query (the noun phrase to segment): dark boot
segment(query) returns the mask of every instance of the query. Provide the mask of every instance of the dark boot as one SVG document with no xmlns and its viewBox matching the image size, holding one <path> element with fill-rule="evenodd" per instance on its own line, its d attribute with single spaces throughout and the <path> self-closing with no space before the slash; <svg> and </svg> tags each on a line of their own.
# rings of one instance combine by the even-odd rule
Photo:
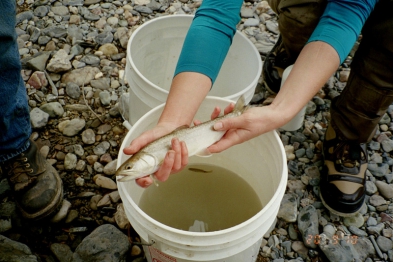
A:
<svg viewBox="0 0 393 262">
<path fill-rule="evenodd" d="M 19 209 L 23 216 L 28 219 L 40 219 L 48 216 L 52 214 L 59 208 L 63 198 L 63 192 L 62 181 L 57 172 L 39 152 L 38 153 L 37 147 L 33 141 L 30 141 L 30 146 L 26 151 L 15 157 L 1 164 L 2 173 L 6 175 L 11 186 L 14 192 L 16 202 Z"/>
<path fill-rule="evenodd" d="M 262 73 L 263 83 L 267 90 L 274 94 L 278 93 L 281 85 L 282 74 L 285 69 L 294 63 L 304 46 L 307 42 L 318 23 L 322 14 L 325 9 L 327 1 L 325 0 L 268 0 L 268 2 L 273 11 L 278 15 L 278 20 L 280 36 L 277 42 L 270 52 L 266 56 L 263 66 Z"/>
<path fill-rule="evenodd" d="M 323 203 L 329 211 L 337 215 L 346 217 L 355 215 L 363 205 L 365 197 L 365 183 L 366 181 L 365 174 L 368 162 L 367 157 L 366 144 L 348 141 L 343 139 L 337 135 L 331 124 L 327 129 L 323 146 L 324 164 L 324 168 L 321 174 L 320 189 L 320 196 Z"/>
</svg>

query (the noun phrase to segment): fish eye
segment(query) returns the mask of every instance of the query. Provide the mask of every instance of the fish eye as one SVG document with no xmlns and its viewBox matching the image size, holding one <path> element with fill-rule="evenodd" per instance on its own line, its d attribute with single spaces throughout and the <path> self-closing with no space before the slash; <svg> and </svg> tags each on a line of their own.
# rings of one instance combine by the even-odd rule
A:
<svg viewBox="0 0 393 262">
<path fill-rule="evenodd" d="M 126 166 L 126 168 L 127 170 L 131 169 L 131 166 Z"/>
</svg>

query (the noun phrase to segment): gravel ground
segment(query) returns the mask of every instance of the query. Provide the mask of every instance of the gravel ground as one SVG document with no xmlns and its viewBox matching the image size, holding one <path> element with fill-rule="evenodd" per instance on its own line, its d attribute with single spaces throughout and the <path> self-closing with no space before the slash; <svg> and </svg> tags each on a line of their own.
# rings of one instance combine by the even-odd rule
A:
<svg viewBox="0 0 393 262">
<path fill-rule="evenodd" d="M 127 41 L 135 29 L 146 21 L 162 15 L 191 14 L 200 6 L 201 1 L 137 0 L 112 1 L 88 0 L 17 0 L 18 9 L 17 20 L 18 45 L 23 66 L 22 75 L 25 82 L 31 110 L 32 134 L 41 151 L 59 172 L 64 184 L 64 200 L 62 209 L 51 221 L 31 222 L 22 220 L 16 209 L 10 188 L 4 175 L 0 176 L 0 245 L 1 261 L 145 261 L 143 250 L 135 243 L 141 240 L 129 225 L 118 193 L 114 175 L 119 149 L 127 130 L 123 125 L 122 109 L 119 105 L 129 86 L 124 81 Z M 330 101 L 344 89 L 349 74 L 351 58 L 356 49 L 356 45 L 349 57 L 308 105 L 304 127 L 294 132 L 279 131 L 287 155 L 289 174 L 288 184 L 276 222 L 264 236 L 257 261 L 393 261 L 392 223 L 393 203 L 392 168 L 393 162 L 390 153 L 393 149 L 392 132 L 392 106 L 381 121 L 375 137 L 369 144 L 369 167 L 367 171 L 366 202 L 359 215 L 346 219 L 330 214 L 323 206 L 319 198 L 319 173 L 322 166 L 321 147 L 329 116 Z M 277 18 L 265 1 L 246 1 L 241 12 L 242 19 L 238 27 L 256 46 L 263 60 L 278 38 Z M 273 99 L 258 83 L 252 103 L 268 103 Z"/>
</svg>

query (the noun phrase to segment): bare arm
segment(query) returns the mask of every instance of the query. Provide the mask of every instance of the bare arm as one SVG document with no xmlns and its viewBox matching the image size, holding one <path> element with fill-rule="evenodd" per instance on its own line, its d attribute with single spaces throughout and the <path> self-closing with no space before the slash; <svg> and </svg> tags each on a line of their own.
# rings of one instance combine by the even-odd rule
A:
<svg viewBox="0 0 393 262">
<path fill-rule="evenodd" d="M 124 149 L 124 153 L 129 154 L 134 154 L 148 143 L 172 131 L 178 127 L 184 125 L 190 125 L 200 105 L 208 93 L 212 84 L 210 78 L 200 73 L 188 72 L 183 72 L 175 76 L 173 80 L 166 104 L 157 125 L 152 129 L 145 132 L 136 139 L 131 142 L 130 146 Z M 168 151 L 165 161 L 155 175 L 159 180 L 163 181 L 167 179 L 170 173 L 176 172 L 182 169 L 188 162 L 188 152 L 185 143 L 175 139 L 172 142 L 172 150 Z M 152 182 L 150 176 L 136 180 L 138 184 L 144 187 L 149 186 Z"/>
<path fill-rule="evenodd" d="M 337 69 L 339 65 L 339 57 L 334 48 L 324 42 L 316 41 L 308 44 L 304 47 L 297 60 L 289 76 L 271 105 L 262 107 L 251 108 L 242 115 L 236 118 L 226 119 L 215 124 L 216 130 L 227 130 L 226 136 L 208 149 L 213 153 L 220 152 L 236 144 L 241 143 L 259 135 L 281 127 L 292 119 L 308 102 L 326 82 L 329 78 Z"/>
</svg>

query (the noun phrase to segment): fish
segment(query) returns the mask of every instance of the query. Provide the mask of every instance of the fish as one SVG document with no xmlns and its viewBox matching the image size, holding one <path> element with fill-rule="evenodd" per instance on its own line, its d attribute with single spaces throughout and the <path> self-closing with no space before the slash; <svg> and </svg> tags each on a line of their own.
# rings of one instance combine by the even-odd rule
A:
<svg viewBox="0 0 393 262">
<path fill-rule="evenodd" d="M 184 126 L 176 129 L 172 132 L 149 143 L 136 153 L 130 156 L 117 170 L 115 175 L 118 177 L 117 181 L 121 182 L 130 181 L 150 175 L 153 179 L 155 181 L 153 174 L 157 171 L 163 162 L 167 153 L 171 148 L 171 142 L 173 138 L 178 138 L 180 141 L 184 141 L 188 150 L 188 156 L 190 157 L 194 155 L 204 157 L 212 156 L 211 155 L 207 148 L 222 138 L 226 131 L 216 131 L 213 127 L 215 123 L 223 119 L 236 117 L 244 113 L 250 106 L 245 105 L 245 99 L 242 95 L 236 103 L 232 112 L 208 121 L 190 127 Z"/>
<path fill-rule="evenodd" d="M 205 170 L 198 168 L 189 168 L 187 169 L 193 172 L 202 173 L 210 173 L 213 171 L 211 170 Z"/>
</svg>

